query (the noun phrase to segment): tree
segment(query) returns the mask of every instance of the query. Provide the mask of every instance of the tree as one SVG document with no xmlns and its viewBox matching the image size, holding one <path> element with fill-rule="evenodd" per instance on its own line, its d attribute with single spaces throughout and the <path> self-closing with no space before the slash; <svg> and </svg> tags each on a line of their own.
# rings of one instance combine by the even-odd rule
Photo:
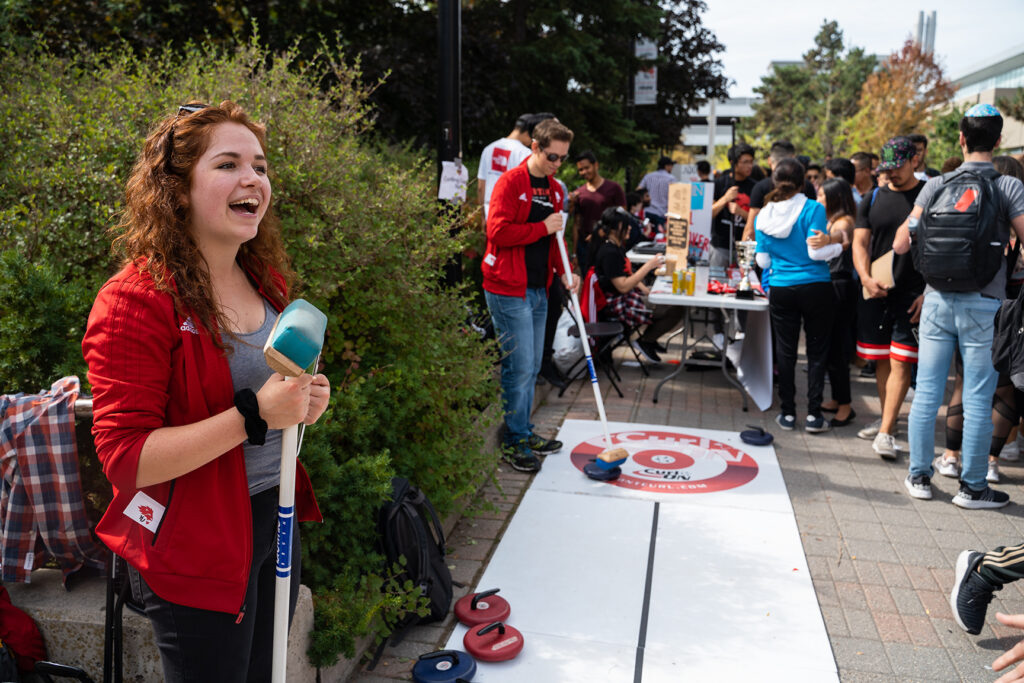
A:
<svg viewBox="0 0 1024 683">
<path fill-rule="evenodd" d="M 1004 117 L 1008 117 L 1024 121 L 1024 88 L 1017 88 L 1013 98 L 1009 99 L 1005 98 L 997 98 L 997 106 Z"/>
<path fill-rule="evenodd" d="M 743 132 L 759 140 L 759 146 L 767 147 L 774 139 L 788 139 L 796 145 L 800 153 L 817 159 L 841 153 L 839 138 L 843 122 L 857 111 L 857 101 L 862 85 L 875 66 L 875 59 L 858 47 L 844 51 L 843 33 L 835 21 L 824 21 L 814 40 L 814 47 L 804 54 L 802 64 L 776 65 L 755 90 L 762 98 L 762 102 L 754 106 L 756 116 L 744 123 Z"/>
<path fill-rule="evenodd" d="M 933 55 L 923 51 L 919 45 L 908 39 L 900 50 L 890 55 L 882 64 L 878 71 L 869 76 L 862 89 L 857 113 L 845 122 L 844 138 L 848 146 L 864 149 L 879 149 L 890 137 L 915 133 L 927 128 L 927 122 L 933 109 L 947 105 L 955 90 L 953 84 L 945 78 L 943 70 L 936 62 Z"/>
<path fill-rule="evenodd" d="M 467 160 L 496 137 L 505 134 L 522 112 L 553 111 L 577 134 L 574 149 L 593 148 L 609 168 L 648 160 L 646 149 L 677 144 L 680 128 L 688 112 L 711 97 L 725 97 L 727 83 L 716 55 L 725 49 L 701 23 L 704 0 L 665 3 L 655 0 L 478 0 L 462 4 L 462 57 L 463 145 Z M 56 0 L 44 4 L 27 0 L 5 0 L 0 11 L 0 49 L 38 32 L 58 54 L 74 55 L 75 51 L 106 46 L 120 37 L 139 51 L 165 45 L 179 46 L 204 37 L 227 48 L 258 34 L 261 44 L 275 51 L 291 48 L 299 40 L 298 56 L 311 57 L 319 45 L 318 34 L 336 35 L 349 60 L 357 63 L 366 83 L 379 84 L 370 98 L 377 117 L 376 131 L 392 139 L 429 147 L 437 136 L 437 3 L 408 0 L 330 0 L 290 3 L 274 0 L 177 0 L 172 3 L 150 3 L 143 0 Z M 634 121 L 624 106 L 629 74 L 649 65 L 632 55 L 631 40 L 644 37 L 658 42 L 659 96 L 657 106 L 637 107 Z"/>
<path fill-rule="evenodd" d="M 959 124 L 967 107 L 954 105 L 947 108 L 940 108 L 932 111 L 929 119 L 926 125 L 927 135 L 929 139 L 928 150 L 928 157 L 929 165 L 939 169 L 945 160 L 952 157 L 962 158 L 962 153 L 958 142 L 959 134 Z"/>
</svg>

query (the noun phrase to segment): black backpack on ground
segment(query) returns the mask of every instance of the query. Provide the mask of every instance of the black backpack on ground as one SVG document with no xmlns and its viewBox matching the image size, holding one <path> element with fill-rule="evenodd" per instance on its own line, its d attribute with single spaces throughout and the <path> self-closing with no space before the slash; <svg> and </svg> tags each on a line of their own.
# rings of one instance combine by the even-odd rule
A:
<svg viewBox="0 0 1024 683">
<path fill-rule="evenodd" d="M 1005 262 L 1003 254 L 1008 235 L 1001 218 L 999 194 L 994 181 L 1001 175 L 993 169 L 977 170 L 962 167 L 942 176 L 942 183 L 923 210 L 913 242 L 912 253 L 914 267 L 933 288 L 940 291 L 968 292 L 979 291 L 993 279 Z"/>
<path fill-rule="evenodd" d="M 453 580 L 445 560 L 446 548 L 443 530 L 435 510 L 425 494 L 404 478 L 396 477 L 392 479 L 392 497 L 379 510 L 378 527 L 381 550 L 386 558 L 388 572 L 404 556 L 406 560 L 404 571 L 396 578 L 401 584 L 410 579 L 428 601 L 429 614 L 422 617 L 415 613 L 408 613 L 392 630 L 391 644 L 399 643 L 410 628 L 416 625 L 443 620 L 449 612 L 453 595 Z M 386 644 L 387 639 L 380 644 L 373 662 L 375 666 Z"/>
</svg>

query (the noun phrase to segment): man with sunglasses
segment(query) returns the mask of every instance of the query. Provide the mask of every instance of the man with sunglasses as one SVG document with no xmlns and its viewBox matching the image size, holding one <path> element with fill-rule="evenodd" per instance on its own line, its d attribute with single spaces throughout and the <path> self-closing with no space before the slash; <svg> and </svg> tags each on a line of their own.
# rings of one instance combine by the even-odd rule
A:
<svg viewBox="0 0 1024 683">
<path fill-rule="evenodd" d="M 501 382 L 506 428 L 502 457 L 517 471 L 536 472 L 541 468 L 538 455 L 560 450 L 562 444 L 536 435 L 530 422 L 535 382 L 541 366 L 547 310 L 547 294 L 555 274 L 564 275 L 560 253 L 554 233 L 561 229 L 565 193 L 553 176 L 567 157 L 573 132 L 555 119 L 548 119 L 538 124 L 532 133 L 531 157 L 499 178 L 492 194 L 487 223 L 487 246 L 481 267 L 486 300 L 502 350 Z M 571 286 L 575 292 L 579 278 L 572 274 Z"/>
</svg>

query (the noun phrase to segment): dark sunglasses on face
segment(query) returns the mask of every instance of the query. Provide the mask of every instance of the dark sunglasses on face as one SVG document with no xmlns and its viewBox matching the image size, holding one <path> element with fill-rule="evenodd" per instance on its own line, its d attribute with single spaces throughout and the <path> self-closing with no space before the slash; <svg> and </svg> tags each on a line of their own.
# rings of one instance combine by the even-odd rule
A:
<svg viewBox="0 0 1024 683">
<path fill-rule="evenodd" d="M 564 162 L 568 158 L 568 154 L 564 155 L 558 155 L 554 153 L 545 153 L 547 160 L 552 163 L 557 162 Z"/>
<path fill-rule="evenodd" d="M 209 105 L 199 103 L 180 105 L 174 122 L 169 129 L 165 146 L 165 160 L 166 172 L 173 175 L 173 169 L 171 157 L 171 153 L 173 148 L 174 132 L 174 127 L 178 119 L 184 116 L 188 116 L 208 107 Z"/>
</svg>

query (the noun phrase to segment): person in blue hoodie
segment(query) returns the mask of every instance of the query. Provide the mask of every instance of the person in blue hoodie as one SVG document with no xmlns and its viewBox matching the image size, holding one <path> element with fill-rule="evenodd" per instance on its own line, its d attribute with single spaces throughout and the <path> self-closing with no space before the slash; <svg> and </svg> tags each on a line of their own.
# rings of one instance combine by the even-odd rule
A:
<svg viewBox="0 0 1024 683">
<path fill-rule="evenodd" d="M 765 197 L 766 203 L 755 219 L 756 262 L 769 273 L 771 288 L 769 302 L 774 335 L 781 411 L 776 420 L 782 429 L 791 430 L 796 427 L 795 370 L 801 320 L 804 326 L 808 364 L 808 410 L 805 426 L 806 432 L 819 433 L 831 429 L 821 410 L 830 332 L 833 319 L 833 295 L 828 260 L 841 253 L 842 245 L 834 244 L 819 248 L 808 246 L 807 238 L 828 231 L 825 207 L 803 195 L 804 173 L 802 165 L 794 159 L 782 159 L 773 172 L 774 189 Z"/>
</svg>

